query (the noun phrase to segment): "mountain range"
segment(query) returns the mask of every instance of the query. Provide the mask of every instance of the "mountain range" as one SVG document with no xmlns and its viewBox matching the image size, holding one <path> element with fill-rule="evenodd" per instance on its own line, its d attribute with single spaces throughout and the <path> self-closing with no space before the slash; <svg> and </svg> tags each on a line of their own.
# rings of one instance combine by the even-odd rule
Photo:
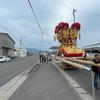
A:
<svg viewBox="0 0 100 100">
<path fill-rule="evenodd" d="M 26 48 L 27 50 L 27 52 L 34 54 L 36 54 L 40 52 L 41 50 L 34 48 Z"/>
</svg>

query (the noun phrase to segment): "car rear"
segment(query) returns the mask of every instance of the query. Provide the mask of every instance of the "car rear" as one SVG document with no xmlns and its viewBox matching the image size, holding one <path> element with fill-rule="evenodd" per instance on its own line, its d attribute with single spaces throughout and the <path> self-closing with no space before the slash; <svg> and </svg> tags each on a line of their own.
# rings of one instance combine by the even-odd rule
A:
<svg viewBox="0 0 100 100">
<path fill-rule="evenodd" d="M 4 62 L 5 60 L 3 56 L 0 56 L 0 62 Z"/>
</svg>

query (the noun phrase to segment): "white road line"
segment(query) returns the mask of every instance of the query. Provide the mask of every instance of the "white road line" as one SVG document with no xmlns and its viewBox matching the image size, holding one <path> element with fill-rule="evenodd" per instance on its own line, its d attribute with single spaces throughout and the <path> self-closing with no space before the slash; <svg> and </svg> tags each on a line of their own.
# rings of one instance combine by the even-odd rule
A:
<svg viewBox="0 0 100 100">
<path fill-rule="evenodd" d="M 96 100 L 84 89 L 73 79 L 64 71 L 55 63 L 53 61 L 52 63 L 58 70 L 65 78 L 69 83 L 69 85 L 71 85 L 78 94 L 82 99 L 83 100 Z"/>
<path fill-rule="evenodd" d="M 18 88 L 27 78 L 29 74 L 30 70 L 31 72 L 33 68 L 34 70 L 34 66 L 35 67 L 37 63 L 35 63 L 35 64 L 28 69 L 27 69 L 14 78 L 12 79 L 1 87 L 0 88 L 0 100 L 8 100 L 9 98 Z"/>
<path fill-rule="evenodd" d="M 0 88 L 0 100 L 7 100 L 17 89 L 26 79 L 28 76 L 24 75 L 26 76 L 17 75 L 19 76 L 17 76 L 10 81 L 6 83 L 6 84 L 1 87 Z"/>
<path fill-rule="evenodd" d="M 15 78 L 12 80 L 16 81 L 11 83 L 14 85 L 10 86 L 10 83 L 12 82 L 10 82 L 6 84 L 5 83 L 5 87 L 4 85 L 2 89 L 3 91 L 3 92 L 0 96 L 0 100 L 8 100 L 11 95 L 15 92 L 22 83 L 26 80 L 27 76 L 23 76 L 23 77 L 20 78 L 22 79 L 16 80 Z M 5 88 L 8 87 L 7 89 Z"/>
</svg>

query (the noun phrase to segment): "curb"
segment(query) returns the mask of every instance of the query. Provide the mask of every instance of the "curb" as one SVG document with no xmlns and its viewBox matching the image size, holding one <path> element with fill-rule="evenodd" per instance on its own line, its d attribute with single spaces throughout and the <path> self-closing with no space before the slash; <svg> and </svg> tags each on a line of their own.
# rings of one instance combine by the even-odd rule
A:
<svg viewBox="0 0 100 100">
<path fill-rule="evenodd" d="M 33 70 L 34 68 L 35 70 L 36 65 L 38 65 L 40 61 L 36 61 L 33 65 L 33 66 L 30 67 L 27 73 L 28 76 Z"/>
<path fill-rule="evenodd" d="M 65 72 L 61 69 L 60 68 L 54 61 L 52 63 L 58 70 L 65 78 L 68 82 L 69 84 L 73 89 L 81 98 L 81 100 L 96 100 L 83 88 L 73 79 Z"/>
</svg>

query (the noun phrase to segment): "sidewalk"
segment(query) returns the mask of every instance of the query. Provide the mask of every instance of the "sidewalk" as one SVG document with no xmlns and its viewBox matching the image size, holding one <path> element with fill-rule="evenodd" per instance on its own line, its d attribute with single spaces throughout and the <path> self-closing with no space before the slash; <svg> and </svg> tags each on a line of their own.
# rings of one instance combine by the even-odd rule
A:
<svg viewBox="0 0 100 100">
<path fill-rule="evenodd" d="M 54 66 L 52 63 L 47 64 L 45 63 L 37 65 L 36 69 L 33 71 L 32 71 L 30 75 L 26 80 L 18 89 L 8 100 L 81 100 L 81 99 L 77 94 L 72 88 L 69 84 L 59 72 Z"/>
</svg>

